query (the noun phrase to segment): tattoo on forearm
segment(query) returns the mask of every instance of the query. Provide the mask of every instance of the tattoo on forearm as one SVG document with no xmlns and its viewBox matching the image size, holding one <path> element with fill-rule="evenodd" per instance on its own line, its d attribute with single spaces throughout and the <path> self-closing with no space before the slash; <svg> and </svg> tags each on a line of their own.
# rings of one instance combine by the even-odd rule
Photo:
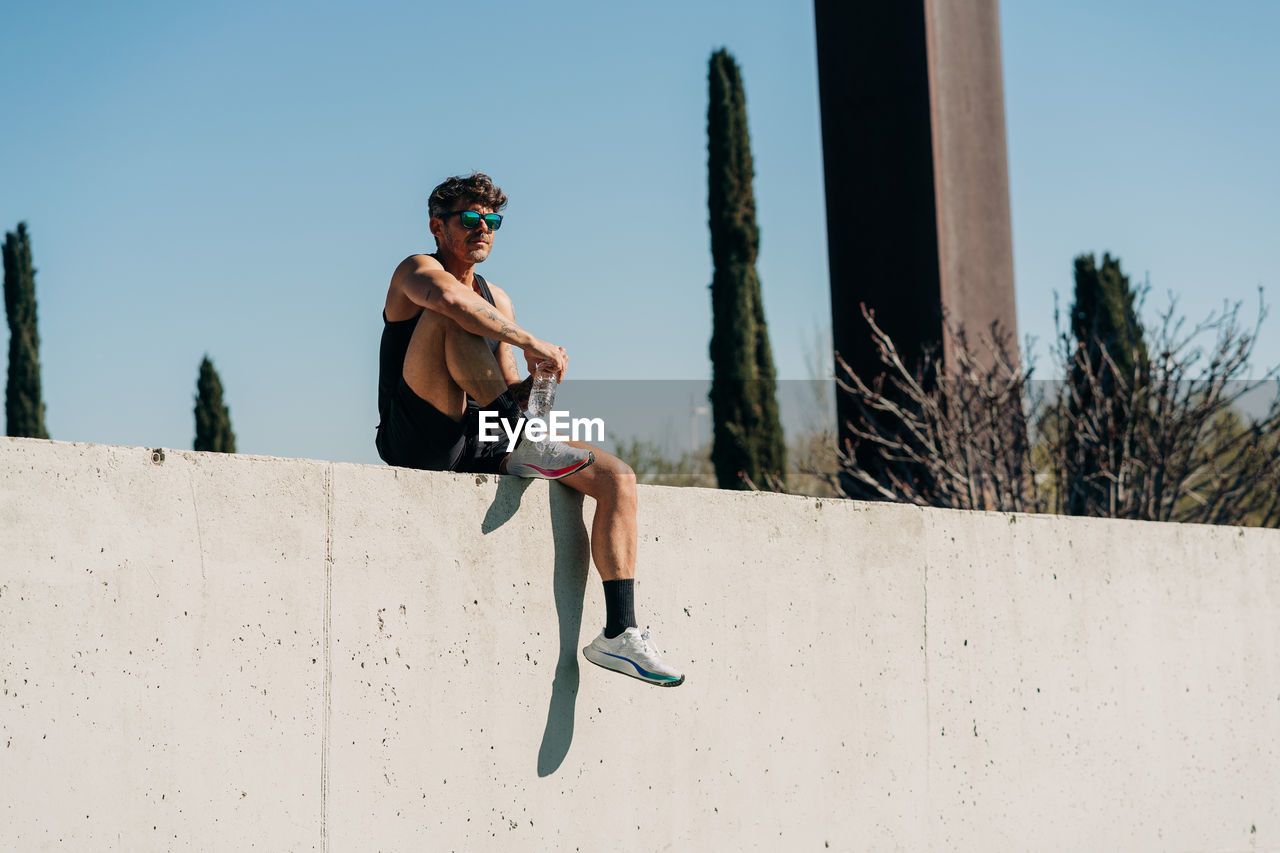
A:
<svg viewBox="0 0 1280 853">
<path fill-rule="evenodd" d="M 506 318 L 499 315 L 491 308 L 477 308 L 474 313 L 478 316 L 486 318 L 492 323 L 501 323 L 498 332 L 498 336 L 507 336 L 515 334 L 516 328 L 508 322 Z"/>
</svg>

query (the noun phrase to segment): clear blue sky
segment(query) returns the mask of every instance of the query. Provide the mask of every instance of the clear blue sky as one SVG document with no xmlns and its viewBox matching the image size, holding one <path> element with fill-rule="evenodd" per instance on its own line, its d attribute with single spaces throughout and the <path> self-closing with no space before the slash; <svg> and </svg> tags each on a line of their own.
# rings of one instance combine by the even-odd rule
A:
<svg viewBox="0 0 1280 853">
<path fill-rule="evenodd" d="M 707 59 L 725 45 L 742 65 L 747 92 L 762 239 L 759 267 L 779 375 L 807 379 L 814 338 L 829 321 L 821 150 L 812 9 L 806 2 L 576 3 L 413 3 L 221 2 L 217 4 L 21 2 L 8 4 L 1 33 L 0 228 L 28 221 L 35 251 L 47 424 L 54 439 L 189 448 L 197 366 L 207 352 L 223 377 L 241 452 L 372 462 L 379 311 L 390 273 L 404 255 L 430 248 L 424 196 L 443 177 L 476 169 L 491 173 L 512 198 L 505 223 L 484 273 L 512 293 L 521 324 L 570 351 L 572 378 L 698 380 L 710 376 L 705 128 Z M 1070 262 L 1078 251 L 1117 252 L 1136 280 L 1149 275 L 1157 305 L 1171 289 L 1194 318 L 1230 299 L 1252 303 L 1258 284 L 1280 300 L 1280 167 L 1276 163 L 1279 5 L 1265 2 L 1018 2 L 1002 3 L 1002 36 L 1020 334 L 1052 338 L 1054 290 L 1070 301 Z M 1279 316 L 1258 351 L 1258 364 L 1280 363 Z"/>
</svg>

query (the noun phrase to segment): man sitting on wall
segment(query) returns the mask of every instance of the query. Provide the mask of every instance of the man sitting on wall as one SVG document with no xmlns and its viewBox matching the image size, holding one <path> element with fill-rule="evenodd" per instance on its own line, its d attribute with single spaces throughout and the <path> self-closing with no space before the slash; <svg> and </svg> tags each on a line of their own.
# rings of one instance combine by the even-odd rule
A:
<svg viewBox="0 0 1280 853">
<path fill-rule="evenodd" d="M 602 450 L 580 442 L 536 442 L 523 435 L 509 454 L 503 441 L 482 442 L 479 427 L 481 413 L 502 419 L 509 434 L 521 429 L 530 382 L 521 382 L 514 350 L 522 350 L 531 375 L 539 362 L 551 362 L 558 381 L 564 376 L 568 360 L 564 348 L 535 337 L 517 325 L 510 297 L 473 270 L 489 256 L 508 199 L 486 174 L 449 178 L 433 190 L 428 199 L 429 227 L 437 245 L 435 253 L 410 255 L 396 267 L 386 296 L 380 354 L 378 452 L 388 464 L 430 470 L 508 474 L 557 480 L 597 501 L 590 539 L 592 557 L 603 581 L 608 620 L 601 634 L 582 651 L 591 662 L 661 686 L 678 686 L 685 676 L 664 662 L 647 631 L 639 632 L 634 614 L 634 581 L 637 538 L 635 473 L 625 462 Z"/>
</svg>

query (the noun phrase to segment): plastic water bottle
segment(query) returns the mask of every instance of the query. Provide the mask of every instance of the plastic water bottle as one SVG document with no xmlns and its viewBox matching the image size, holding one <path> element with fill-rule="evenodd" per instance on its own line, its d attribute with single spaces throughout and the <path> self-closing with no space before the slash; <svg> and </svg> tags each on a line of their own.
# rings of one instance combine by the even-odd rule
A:
<svg viewBox="0 0 1280 853">
<path fill-rule="evenodd" d="M 554 403 L 557 385 L 553 363 L 548 361 L 539 361 L 536 367 L 529 399 L 528 415 L 545 421 L 549 420 Z"/>
</svg>

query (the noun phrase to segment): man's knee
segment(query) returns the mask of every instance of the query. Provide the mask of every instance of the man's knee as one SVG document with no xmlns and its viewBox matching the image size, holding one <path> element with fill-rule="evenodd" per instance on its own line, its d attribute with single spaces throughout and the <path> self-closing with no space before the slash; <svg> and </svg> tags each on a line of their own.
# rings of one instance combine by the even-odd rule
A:
<svg viewBox="0 0 1280 853">
<path fill-rule="evenodd" d="M 611 457 L 614 472 L 619 481 L 620 485 L 630 488 L 633 492 L 637 481 L 637 477 L 631 466 L 624 461 L 616 457 Z"/>
<path fill-rule="evenodd" d="M 428 309 L 421 312 L 418 316 L 413 332 L 415 336 L 425 336 L 439 333 L 449 324 L 455 322 L 444 315 Z"/>
<path fill-rule="evenodd" d="M 465 329 L 454 319 L 434 311 L 426 310 L 419 317 L 410 346 L 411 351 L 416 351 L 423 355 L 431 355 L 435 357 L 445 357 L 447 352 L 462 347 L 488 348 L 483 337 Z"/>
<path fill-rule="evenodd" d="M 423 311 L 424 316 L 431 314 L 429 332 L 443 342 L 446 351 L 462 349 L 480 351 L 491 353 L 488 343 L 484 336 L 470 331 L 464 328 L 454 319 L 431 311 Z"/>
<path fill-rule="evenodd" d="M 624 461 L 612 455 L 607 455 L 601 472 L 604 476 L 606 487 L 617 502 L 635 504 L 637 479 L 634 470 Z"/>
<path fill-rule="evenodd" d="M 563 484 L 601 501 L 628 504 L 634 506 L 636 502 L 636 475 L 629 465 L 615 456 L 592 445 L 576 441 L 570 442 L 571 446 L 592 450 L 596 460 L 585 469 L 566 478 Z"/>
</svg>

